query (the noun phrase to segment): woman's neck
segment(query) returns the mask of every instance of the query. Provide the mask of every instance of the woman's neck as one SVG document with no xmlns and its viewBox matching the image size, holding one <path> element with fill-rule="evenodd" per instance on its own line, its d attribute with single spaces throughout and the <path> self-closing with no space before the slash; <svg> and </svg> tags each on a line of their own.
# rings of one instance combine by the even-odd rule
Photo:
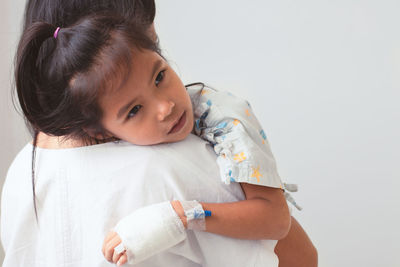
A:
<svg viewBox="0 0 400 267">
<path fill-rule="evenodd" d="M 89 145 L 81 140 L 77 140 L 63 137 L 60 137 L 50 136 L 40 132 L 37 138 L 37 142 L 36 146 L 40 148 L 51 149 L 59 149 L 72 148 L 85 146 Z"/>
</svg>

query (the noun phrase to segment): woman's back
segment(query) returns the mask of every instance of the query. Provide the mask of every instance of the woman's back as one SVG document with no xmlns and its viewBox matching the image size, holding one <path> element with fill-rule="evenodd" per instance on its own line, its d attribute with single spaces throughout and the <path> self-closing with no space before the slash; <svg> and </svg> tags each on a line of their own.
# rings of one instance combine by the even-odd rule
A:
<svg viewBox="0 0 400 267">
<path fill-rule="evenodd" d="M 28 145 L 20 152 L 11 166 L 4 186 L 2 198 L 2 243 L 7 253 L 3 266 L 114 266 L 105 260 L 101 252 L 101 246 L 105 235 L 114 226 L 118 220 L 139 207 L 172 199 L 197 199 L 201 201 L 218 202 L 237 201 L 245 198 L 238 184 L 224 185 L 220 183 L 214 152 L 206 146 L 205 142 L 192 135 L 185 140 L 178 143 L 146 147 L 135 146 L 125 143 L 109 143 L 85 147 L 58 150 L 38 149 L 36 161 L 36 188 L 39 228 L 36 226 L 32 198 L 31 171 L 31 161 L 32 145 Z M 276 266 L 276 257 L 273 252 L 275 241 L 257 241 L 237 240 L 202 232 L 188 232 L 188 240 L 144 262 L 138 266 L 171 266 L 173 261 L 174 266 L 220 266 L 228 264 L 232 266 L 243 266 L 251 261 L 255 265 L 262 260 L 264 266 Z M 234 253 L 239 249 L 244 252 L 240 256 Z"/>
</svg>

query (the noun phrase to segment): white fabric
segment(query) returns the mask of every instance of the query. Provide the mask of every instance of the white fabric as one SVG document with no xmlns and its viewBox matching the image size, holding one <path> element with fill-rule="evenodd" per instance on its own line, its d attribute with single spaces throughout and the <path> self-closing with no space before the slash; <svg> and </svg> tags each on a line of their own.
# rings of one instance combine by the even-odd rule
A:
<svg viewBox="0 0 400 267">
<path fill-rule="evenodd" d="M 164 202 L 151 205 L 140 208 L 129 215 L 120 220 L 114 229 L 115 232 L 119 235 L 126 250 L 129 264 L 136 264 L 156 254 L 177 244 L 186 238 L 186 231 L 181 220 L 171 205 L 169 201 Z"/>
<path fill-rule="evenodd" d="M 80 148 L 57 150 L 38 149 L 37 154 L 36 171 L 37 175 L 36 188 L 39 222 L 39 229 L 36 225 L 32 201 L 31 166 L 31 145 L 27 145 L 17 156 L 9 170 L 2 192 L 1 239 L 5 252 L 3 267 L 29 266 L 34 267 L 86 267 L 115 266 L 104 259 L 101 249 L 105 235 L 122 218 L 140 207 L 169 200 L 195 199 L 206 202 L 225 202 L 243 200 L 244 196 L 239 184 L 235 183 L 228 185 L 221 183 L 215 154 L 212 148 L 204 141 L 191 134 L 186 140 L 177 143 L 146 147 L 135 146 L 125 143 L 115 144 L 111 143 Z M 277 241 L 255 241 L 234 239 L 204 232 L 187 231 L 187 238 L 175 246 L 152 257 L 135 266 L 158 267 L 226 266 L 235 267 L 252 266 L 275 267 L 279 264 L 273 251 Z"/>
</svg>

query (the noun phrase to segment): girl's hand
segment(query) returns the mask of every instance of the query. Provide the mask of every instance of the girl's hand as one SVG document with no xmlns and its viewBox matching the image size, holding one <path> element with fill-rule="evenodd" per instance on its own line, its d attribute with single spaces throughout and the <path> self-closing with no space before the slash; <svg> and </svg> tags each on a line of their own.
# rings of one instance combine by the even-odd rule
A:
<svg viewBox="0 0 400 267">
<path fill-rule="evenodd" d="M 119 245 L 122 241 L 118 234 L 114 231 L 110 231 L 105 238 L 103 244 L 102 248 L 102 252 L 107 261 L 117 264 L 117 266 L 121 266 L 127 262 L 127 258 L 126 251 L 124 251 L 121 253 L 116 253 L 114 250 L 115 247 Z"/>
<path fill-rule="evenodd" d="M 139 208 L 125 217 L 121 218 L 113 229 L 105 239 L 103 247 L 103 254 L 108 261 L 121 264 L 123 263 L 136 264 L 145 260 L 176 245 L 186 239 L 186 231 L 182 222 L 169 201 L 162 202 Z M 125 250 L 123 253 L 115 253 L 114 249 L 120 244 L 124 246 Z"/>
</svg>

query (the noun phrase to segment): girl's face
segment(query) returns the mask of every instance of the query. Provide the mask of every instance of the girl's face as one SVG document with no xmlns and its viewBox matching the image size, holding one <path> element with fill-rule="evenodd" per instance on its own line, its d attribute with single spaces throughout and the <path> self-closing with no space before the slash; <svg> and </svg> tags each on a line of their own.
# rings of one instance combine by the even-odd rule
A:
<svg viewBox="0 0 400 267">
<path fill-rule="evenodd" d="M 134 144 L 141 145 L 148 145 L 181 141 L 189 135 L 193 127 L 193 112 L 190 98 L 183 84 L 177 75 L 169 65 L 155 52 L 148 50 L 139 51 L 135 50 L 132 54 L 132 58 L 131 71 L 127 80 L 123 83 L 121 87 L 108 93 L 104 96 L 100 98 L 100 105 L 103 111 L 102 125 L 111 135 Z"/>
</svg>

